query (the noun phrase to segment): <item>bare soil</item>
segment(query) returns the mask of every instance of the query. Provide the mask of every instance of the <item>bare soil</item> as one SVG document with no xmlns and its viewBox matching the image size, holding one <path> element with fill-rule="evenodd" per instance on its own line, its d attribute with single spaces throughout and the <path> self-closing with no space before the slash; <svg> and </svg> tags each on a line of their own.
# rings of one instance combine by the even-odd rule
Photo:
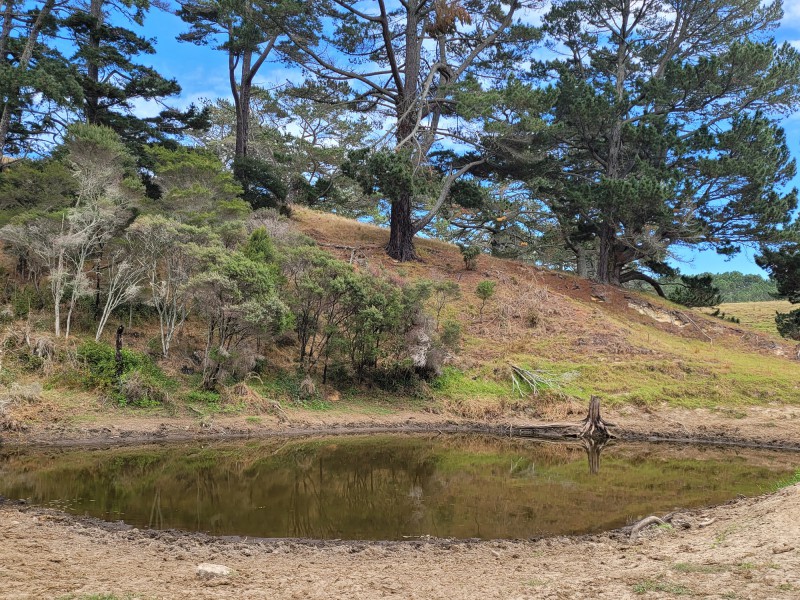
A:
<svg viewBox="0 0 800 600">
<path fill-rule="evenodd" d="M 682 513 L 672 519 L 673 527 L 651 527 L 631 539 L 628 531 L 620 530 L 596 536 L 519 541 L 464 541 L 424 539 L 385 543 L 326 542 L 216 538 L 200 534 L 132 529 L 123 524 L 73 517 L 52 510 L 0 502 L 0 597 L 10 599 L 57 598 L 112 594 L 119 598 L 165 599 L 208 598 L 448 598 L 665 598 L 681 595 L 709 598 L 800 598 L 800 484 L 770 495 L 738 500 L 726 505 Z M 40 425 L 23 432 L 6 432 L 5 442 L 105 444 L 192 438 L 392 430 L 494 430 L 532 423 L 508 418 L 501 422 L 471 422 L 428 413 L 410 412 L 386 416 L 334 415 L 297 411 L 287 423 L 268 417 L 256 425 L 240 417 L 219 418 L 201 424 L 191 419 L 120 419 L 83 426 Z M 604 413 L 615 425 L 614 432 L 622 438 L 674 438 L 767 446 L 800 447 L 800 408 L 777 406 L 741 409 L 732 412 L 667 408 L 645 410 L 628 406 Z M 197 565 L 207 562 L 226 565 L 235 571 L 230 577 L 203 579 L 196 575 Z"/>
<path fill-rule="evenodd" d="M 32 425 L 12 431 L 0 431 L 0 442 L 15 444 L 59 445 L 131 443 L 236 437 L 261 437 L 275 435 L 291 435 L 393 431 L 465 431 L 508 432 L 510 428 L 546 426 L 547 422 L 521 415 L 476 421 L 445 414 L 409 410 L 380 415 L 373 415 L 351 411 L 329 413 L 310 410 L 293 410 L 287 413 L 288 418 L 268 415 L 259 416 L 257 422 L 245 416 L 217 416 L 203 418 L 126 416 L 107 412 L 86 423 L 36 421 Z M 800 406 L 776 404 L 762 406 L 708 409 L 691 409 L 663 406 L 658 408 L 627 405 L 611 409 L 602 408 L 603 419 L 614 424 L 610 431 L 621 440 L 670 440 L 800 449 Z M 578 423 L 585 414 L 577 414 L 567 419 Z"/>
</svg>

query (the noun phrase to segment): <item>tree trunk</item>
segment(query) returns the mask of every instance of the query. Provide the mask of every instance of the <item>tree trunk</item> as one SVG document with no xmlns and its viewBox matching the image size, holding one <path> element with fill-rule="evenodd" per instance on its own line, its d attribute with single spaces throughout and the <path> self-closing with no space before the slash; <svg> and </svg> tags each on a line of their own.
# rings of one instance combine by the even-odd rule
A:
<svg viewBox="0 0 800 600">
<path fill-rule="evenodd" d="M 418 2 L 413 0 L 406 5 L 406 50 L 403 67 L 404 76 L 403 87 L 398 90 L 399 96 L 396 102 L 397 122 L 396 138 L 399 149 L 401 144 L 413 145 L 408 138 L 413 135 L 417 120 L 417 116 L 414 112 L 413 104 L 418 92 L 418 80 L 417 75 L 420 71 L 421 51 L 419 35 L 419 25 Z M 390 239 L 385 251 L 390 257 L 402 262 L 414 260 L 417 258 L 413 244 L 414 226 L 412 219 L 412 190 L 404 190 L 392 201 L 390 221 Z"/>
<path fill-rule="evenodd" d="M 122 352 L 124 326 L 120 325 L 116 332 L 115 353 L 116 375 L 117 379 L 119 380 L 123 374 L 124 368 Z"/>
<path fill-rule="evenodd" d="M 589 271 L 588 270 L 588 263 L 586 249 L 580 244 L 575 245 L 576 263 L 576 274 L 580 277 L 585 279 L 588 278 Z"/>
<path fill-rule="evenodd" d="M 603 223 L 600 228 L 598 258 L 595 278 L 600 283 L 618 286 L 620 285 L 620 275 L 621 265 L 617 264 L 615 249 L 616 239 L 615 231 L 613 226 Z"/>
<path fill-rule="evenodd" d="M 251 73 L 252 51 L 247 50 L 243 54 L 241 60 L 241 69 L 240 82 L 238 86 L 238 96 L 239 100 L 236 106 L 236 127 L 235 158 L 242 158 L 247 156 L 248 137 L 251 91 Z"/>
<path fill-rule="evenodd" d="M 417 259 L 413 242 L 414 232 L 411 214 L 411 192 L 406 191 L 392 203 L 390 223 L 390 239 L 385 251 L 391 258 L 403 262 Z"/>
<path fill-rule="evenodd" d="M 3 22 L 2 31 L 0 34 L 0 58 L 5 59 L 9 40 L 13 25 L 14 11 L 16 0 L 7 0 L 5 6 L 3 17 Z"/>
<path fill-rule="evenodd" d="M 100 57 L 101 31 L 103 23 L 103 0 L 91 0 L 90 7 L 90 15 L 94 20 L 89 37 L 90 57 L 87 61 L 87 77 L 89 84 L 84 87 L 84 94 L 86 102 L 86 122 L 90 124 L 101 124 L 99 83 L 99 65 L 96 57 Z"/>
</svg>

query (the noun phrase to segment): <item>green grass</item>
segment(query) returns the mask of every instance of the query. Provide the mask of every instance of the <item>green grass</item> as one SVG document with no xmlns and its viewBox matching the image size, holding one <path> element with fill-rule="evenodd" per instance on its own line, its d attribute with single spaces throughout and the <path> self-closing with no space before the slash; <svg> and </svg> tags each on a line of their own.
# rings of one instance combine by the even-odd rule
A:
<svg viewBox="0 0 800 600">
<path fill-rule="evenodd" d="M 800 483 L 800 470 L 797 470 L 793 475 L 785 479 L 779 481 L 769 487 L 767 491 L 774 492 L 798 483 Z"/>
<path fill-rule="evenodd" d="M 498 381 L 487 378 L 485 373 L 477 373 L 472 375 L 451 367 L 446 367 L 441 376 L 434 381 L 431 387 L 438 396 L 456 400 L 463 399 L 498 399 L 511 397 L 512 390 L 510 374 L 506 380 Z"/>
<path fill-rule="evenodd" d="M 647 580 L 633 585 L 633 590 L 635 594 L 644 594 L 650 592 L 663 592 L 678 595 L 688 595 L 692 593 L 686 586 L 651 580 Z"/>
<path fill-rule="evenodd" d="M 705 565 L 690 563 L 675 563 L 672 568 L 675 571 L 683 573 L 707 573 L 705 574 L 725 572 L 726 568 L 720 565 Z"/>
</svg>

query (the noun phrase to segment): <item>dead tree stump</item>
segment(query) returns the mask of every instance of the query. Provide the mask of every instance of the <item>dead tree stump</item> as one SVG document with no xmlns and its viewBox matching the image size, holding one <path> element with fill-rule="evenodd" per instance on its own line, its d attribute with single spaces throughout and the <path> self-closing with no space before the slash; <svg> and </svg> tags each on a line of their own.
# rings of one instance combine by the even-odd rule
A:
<svg viewBox="0 0 800 600">
<path fill-rule="evenodd" d="M 579 438 L 603 440 L 610 438 L 611 436 L 607 429 L 607 425 L 602 419 L 600 415 L 600 398 L 592 395 L 587 416 L 583 421 L 583 426 L 581 431 L 578 436 Z"/>
</svg>

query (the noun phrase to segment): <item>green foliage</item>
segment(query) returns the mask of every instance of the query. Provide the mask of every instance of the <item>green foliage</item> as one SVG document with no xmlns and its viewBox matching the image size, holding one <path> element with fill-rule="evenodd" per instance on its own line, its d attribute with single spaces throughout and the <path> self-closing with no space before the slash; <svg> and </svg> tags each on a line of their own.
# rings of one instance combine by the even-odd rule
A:
<svg viewBox="0 0 800 600">
<path fill-rule="evenodd" d="M 781 21 L 780 2 L 765 4 L 757 0 L 716 0 L 684 6 L 680 11 L 665 16 L 658 2 L 642 7 L 605 0 L 554 1 L 542 24 L 549 43 L 571 48 L 567 55 L 533 62 L 530 83 L 522 86 L 509 82 L 513 95 L 496 94 L 485 126 L 506 134 L 492 136 L 486 146 L 495 156 L 499 181 L 508 176 L 525 181 L 532 195 L 544 203 L 550 218 L 557 221 L 568 247 L 574 248 L 591 241 L 597 280 L 617 285 L 637 277 L 640 263 L 664 264 L 673 244 L 704 245 L 728 256 L 739 251 L 741 242 L 774 239 L 798 203 L 790 184 L 796 170 L 780 122 L 784 114 L 795 111 L 800 101 L 800 53 L 763 35 Z M 692 45 L 692 52 L 677 51 L 684 43 Z M 575 56 L 581 57 L 582 69 L 575 68 Z"/>
<path fill-rule="evenodd" d="M 796 484 L 800 483 L 800 470 L 797 470 L 794 474 L 788 477 L 777 482 L 768 489 L 773 492 Z"/>
<path fill-rule="evenodd" d="M 359 183 L 364 194 L 371 196 L 379 194 L 394 201 L 406 194 L 423 196 L 435 193 L 438 180 L 431 171 L 426 170 L 421 172 L 414 165 L 409 152 L 405 151 L 399 152 L 384 150 L 373 151 L 367 148 L 351 152 L 342 167 L 342 173 Z"/>
<path fill-rule="evenodd" d="M 158 208 L 173 218 L 199 226 L 210 224 L 220 224 L 224 222 L 243 218 L 249 211 L 249 206 L 240 197 L 243 191 L 241 186 L 215 155 L 207 150 L 183 147 L 172 149 L 157 146 L 149 149 L 147 155 L 155 175 L 155 182 L 160 191 Z"/>
<path fill-rule="evenodd" d="M 800 341 L 800 308 L 786 313 L 776 313 L 775 320 L 777 329 L 780 335 L 783 337 L 797 341 Z"/>
<path fill-rule="evenodd" d="M 354 375 L 359 379 L 395 368 L 404 358 L 406 351 L 404 336 L 414 322 L 430 292 L 429 284 L 399 287 L 379 277 L 356 273 L 351 266 L 314 247 L 300 247 L 288 251 L 282 265 L 288 281 L 288 300 L 294 314 L 299 345 L 299 363 L 305 371 L 312 372 L 322 368 L 324 379 L 330 374 L 345 378 Z"/>
<path fill-rule="evenodd" d="M 460 297 L 460 286 L 455 282 L 446 280 L 432 282 L 431 299 L 435 315 L 437 328 L 438 328 L 442 311 L 449 301 L 454 300 Z"/>
<path fill-rule="evenodd" d="M 219 404 L 221 397 L 219 392 L 210 390 L 191 390 L 186 397 L 189 402 L 197 402 L 205 405 L 214 406 Z"/>
<path fill-rule="evenodd" d="M 757 264 L 768 271 L 777 284 L 777 290 L 779 295 L 786 298 L 793 304 L 800 304 L 800 244 L 794 243 L 789 243 L 778 249 L 762 247 L 760 256 L 756 257 Z M 785 313 L 776 313 L 775 319 L 777 328 L 781 336 L 800 341 L 800 309 Z"/>
<path fill-rule="evenodd" d="M 184 112 L 165 107 L 157 116 L 143 118 L 137 115 L 134 107 L 138 101 L 156 100 L 161 102 L 180 93 L 181 89 L 176 80 L 166 78 L 153 68 L 136 62 L 139 56 L 154 54 L 153 39 L 144 38 L 121 24 L 130 23 L 143 25 L 145 16 L 150 7 L 150 0 L 127 0 L 119 3 L 104 1 L 99 3 L 99 14 L 92 11 L 95 4 L 77 4 L 71 7 L 67 18 L 63 20 L 64 36 L 72 39 L 76 52 L 70 57 L 80 89 L 80 111 L 84 121 L 91 124 L 109 127 L 122 137 L 127 145 L 139 152 L 147 144 L 169 142 L 171 136 L 179 134 L 189 126 L 200 129 L 206 125 L 203 113 L 192 105 Z"/>
<path fill-rule="evenodd" d="M 216 248 L 202 248 L 198 253 L 198 259 L 203 268 L 187 283 L 198 311 L 206 323 L 208 343 L 205 354 L 204 377 L 204 389 L 213 389 L 230 370 L 244 376 L 249 369 L 246 365 L 235 368 L 239 348 L 246 342 L 255 338 L 269 338 L 291 327 L 292 315 L 278 293 L 279 274 L 276 266 L 250 259 L 242 252 Z M 264 248 L 257 244 L 251 248 L 251 253 Z"/>
<path fill-rule="evenodd" d="M 168 398 L 168 393 L 176 388 L 175 382 L 166 376 L 147 356 L 125 348 L 121 350 L 122 362 L 122 375 L 117 379 L 117 366 L 115 358 L 115 349 L 109 344 L 87 340 L 77 347 L 77 356 L 84 364 L 88 372 L 84 382 L 90 386 L 110 392 L 113 397 L 122 404 L 130 404 L 143 407 L 161 404 Z"/>
<path fill-rule="evenodd" d="M 494 295 L 495 291 L 496 283 L 490 280 L 483 280 L 477 285 L 475 292 L 478 297 L 482 301 L 480 309 L 480 315 L 483 312 L 486 302 Z"/>
<path fill-rule="evenodd" d="M 469 271 L 474 271 L 477 267 L 477 258 L 481 253 L 480 247 L 474 246 L 467 246 L 459 244 L 460 251 L 465 264 L 465 269 Z"/>
<path fill-rule="evenodd" d="M 794 304 L 800 303 L 800 243 L 788 243 L 779 248 L 762 247 L 760 256 L 756 256 L 756 261 L 759 266 L 767 270 L 776 282 L 778 295 L 787 299 Z"/>
<path fill-rule="evenodd" d="M 443 323 L 440 339 L 444 346 L 454 352 L 457 352 L 460 348 L 462 333 L 462 328 L 460 322 L 451 320 L 448 320 Z"/>
<path fill-rule="evenodd" d="M 31 310 L 36 311 L 43 309 L 46 304 L 46 299 L 42 292 L 35 289 L 35 287 L 29 285 L 18 287 L 10 294 L 10 301 L 14 314 L 18 318 L 23 318 L 28 316 Z"/>
<path fill-rule="evenodd" d="M 284 206 L 287 198 L 288 190 L 286 185 L 273 165 L 253 157 L 238 157 L 234 162 L 233 171 L 236 178 L 243 188 L 242 198 L 254 209 L 265 208 L 272 208 Z"/>
<path fill-rule="evenodd" d="M 243 254 L 250 260 L 258 262 L 270 263 L 274 261 L 276 257 L 275 247 L 265 228 L 259 228 L 252 232 L 248 241 L 242 250 Z"/>
<path fill-rule="evenodd" d="M 718 288 L 721 296 L 727 303 L 768 301 L 774 299 L 777 293 L 777 287 L 774 281 L 755 274 L 743 274 L 737 271 L 713 274 L 713 285 Z"/>
<path fill-rule="evenodd" d="M 681 276 L 682 285 L 674 289 L 669 295 L 669 299 L 674 302 L 689 307 L 711 307 L 716 306 L 722 302 L 720 291 L 714 284 L 712 275 L 706 274 L 707 275 L 687 276 Z"/>
<path fill-rule="evenodd" d="M 25 160 L 16 162 L 0 171 L 0 213 L 16 209 L 35 209 L 45 211 L 63 208 L 72 202 L 77 190 L 75 178 L 63 162 L 51 159 L 33 160 Z M 0 226 L 6 224 L 0 219 Z"/>
</svg>

